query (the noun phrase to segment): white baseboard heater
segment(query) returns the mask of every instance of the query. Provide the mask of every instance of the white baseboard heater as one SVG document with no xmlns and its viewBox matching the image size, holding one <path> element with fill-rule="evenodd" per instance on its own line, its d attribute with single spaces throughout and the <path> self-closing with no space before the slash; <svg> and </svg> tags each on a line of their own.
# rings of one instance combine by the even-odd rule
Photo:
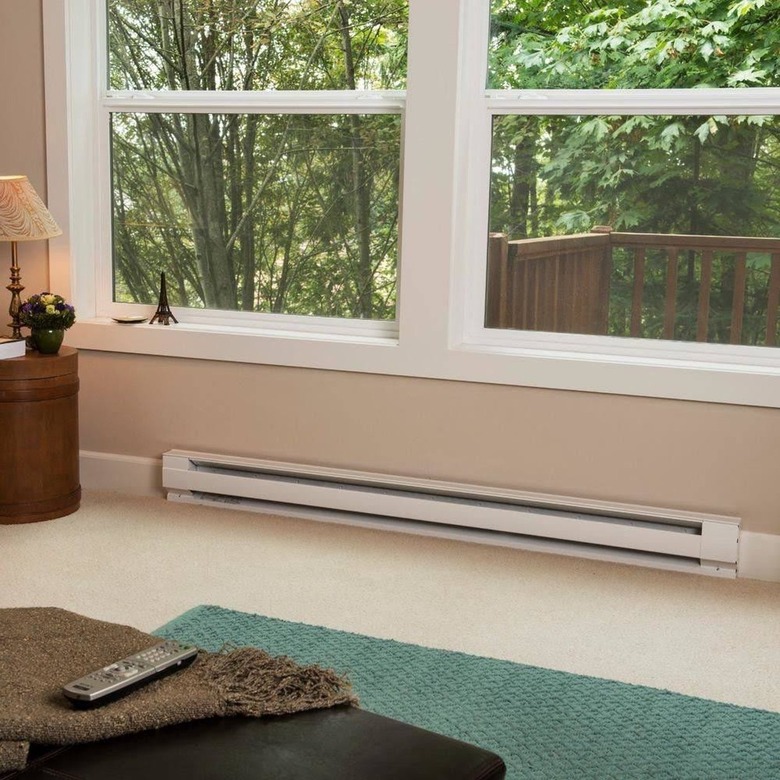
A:
<svg viewBox="0 0 780 780">
<path fill-rule="evenodd" d="M 491 487 L 172 449 L 163 455 L 163 484 L 169 500 L 294 516 L 578 556 L 728 577 L 736 577 L 740 526 L 738 518 L 533 493 Z"/>
</svg>

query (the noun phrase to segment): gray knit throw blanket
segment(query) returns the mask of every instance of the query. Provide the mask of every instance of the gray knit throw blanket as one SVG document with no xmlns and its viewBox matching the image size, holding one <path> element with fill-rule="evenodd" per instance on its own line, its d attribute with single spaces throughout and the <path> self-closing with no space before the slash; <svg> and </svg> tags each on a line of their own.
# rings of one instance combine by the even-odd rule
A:
<svg viewBox="0 0 780 780">
<path fill-rule="evenodd" d="M 56 608 L 0 609 L 0 772 L 25 767 L 29 743 L 60 745 L 88 742 L 208 717 L 278 715 L 348 703 L 357 704 L 347 680 L 332 671 L 313 666 L 302 666 L 286 657 L 273 657 L 256 648 L 226 649 L 218 653 L 200 652 L 195 662 L 186 669 L 141 688 L 115 702 L 90 710 L 75 710 L 61 692 L 62 685 L 97 669 L 159 643 L 161 639 L 129 627 L 95 620 Z"/>
</svg>

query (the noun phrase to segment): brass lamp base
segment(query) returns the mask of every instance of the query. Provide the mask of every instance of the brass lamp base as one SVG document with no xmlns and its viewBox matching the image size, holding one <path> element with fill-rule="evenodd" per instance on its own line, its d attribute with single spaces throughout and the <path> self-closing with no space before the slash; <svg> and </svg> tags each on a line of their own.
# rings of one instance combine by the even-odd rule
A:
<svg viewBox="0 0 780 780">
<path fill-rule="evenodd" d="M 12 294 L 9 310 L 11 321 L 9 324 L 12 330 L 12 338 L 17 339 L 22 339 L 20 316 L 21 302 L 20 293 L 25 289 L 21 282 L 20 268 L 18 264 L 17 241 L 11 241 L 11 274 L 10 278 L 11 284 L 6 287 Z"/>
</svg>

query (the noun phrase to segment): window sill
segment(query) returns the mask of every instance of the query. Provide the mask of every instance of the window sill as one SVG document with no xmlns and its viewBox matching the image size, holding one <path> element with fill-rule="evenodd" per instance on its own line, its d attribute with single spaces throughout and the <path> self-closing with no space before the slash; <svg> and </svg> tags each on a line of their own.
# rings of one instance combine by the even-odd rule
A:
<svg viewBox="0 0 780 780">
<path fill-rule="evenodd" d="M 580 353 L 492 346 L 460 345 L 457 350 L 472 374 L 482 374 L 482 381 L 566 390 L 735 405 L 780 408 L 780 368 L 727 363 L 713 363 L 672 357 L 636 356 Z"/>
<path fill-rule="evenodd" d="M 387 353 L 392 353 L 398 345 L 398 338 L 276 329 L 265 329 L 197 323 L 181 323 L 168 325 L 141 323 L 117 323 L 109 318 L 97 317 L 78 321 L 68 332 L 67 343 L 80 349 L 207 360 L 320 368 L 334 368 L 340 363 L 340 370 L 369 370 L 376 361 L 385 361 Z"/>
<path fill-rule="evenodd" d="M 412 341 L 403 346 L 399 339 L 344 336 L 194 324 L 155 325 L 141 324 L 118 324 L 104 317 L 81 321 L 68 331 L 67 344 L 85 350 L 355 372 L 559 390 L 751 406 L 780 408 L 780 367 L 705 363 L 682 359 L 567 353 L 493 346 L 460 345 L 427 352 Z"/>
</svg>

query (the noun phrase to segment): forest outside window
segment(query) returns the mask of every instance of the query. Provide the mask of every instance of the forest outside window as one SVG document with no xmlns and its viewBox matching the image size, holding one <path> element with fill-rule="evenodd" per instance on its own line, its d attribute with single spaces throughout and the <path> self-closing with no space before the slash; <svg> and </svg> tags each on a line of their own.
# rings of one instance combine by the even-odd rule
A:
<svg viewBox="0 0 780 780">
<path fill-rule="evenodd" d="M 492 0 L 487 93 L 494 97 L 520 90 L 542 90 L 552 104 L 561 96 L 555 113 L 496 108 L 491 112 L 492 140 L 485 326 L 489 328 L 752 346 L 780 346 L 780 200 L 776 183 L 780 160 L 780 105 L 766 100 L 766 89 L 780 85 L 778 3 L 759 0 L 656 0 L 621 3 L 578 4 Z M 595 103 L 604 92 L 621 89 L 622 111 L 590 113 L 561 107 L 575 90 L 588 90 Z M 755 93 L 754 105 L 746 112 L 698 112 L 696 103 L 711 89 L 735 96 Z M 690 90 L 674 112 L 658 110 L 658 90 Z"/>
<path fill-rule="evenodd" d="M 110 124 L 113 270 L 110 297 L 117 304 L 156 304 L 160 274 L 165 271 L 170 305 L 190 309 L 283 314 L 366 320 L 395 320 L 396 313 L 401 117 L 406 76 L 407 0 L 168 0 L 107 0 L 108 90 L 106 101 Z M 134 100 L 144 102 L 144 111 L 134 108 Z"/>
</svg>

